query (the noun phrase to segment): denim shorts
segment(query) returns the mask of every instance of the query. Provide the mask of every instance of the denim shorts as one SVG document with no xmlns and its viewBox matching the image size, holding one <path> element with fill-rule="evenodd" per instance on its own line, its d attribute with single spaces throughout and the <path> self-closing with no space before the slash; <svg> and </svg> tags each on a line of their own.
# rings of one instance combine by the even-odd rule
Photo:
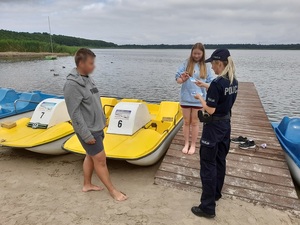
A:
<svg viewBox="0 0 300 225">
<path fill-rule="evenodd" d="M 92 134 L 94 137 L 96 141 L 96 143 L 94 144 L 87 144 L 78 134 L 77 136 L 79 140 L 80 141 L 82 146 L 85 150 L 88 155 L 90 156 L 94 156 L 104 150 L 104 146 L 103 142 L 104 138 L 104 134 L 103 130 L 96 132 L 92 132 Z"/>
</svg>

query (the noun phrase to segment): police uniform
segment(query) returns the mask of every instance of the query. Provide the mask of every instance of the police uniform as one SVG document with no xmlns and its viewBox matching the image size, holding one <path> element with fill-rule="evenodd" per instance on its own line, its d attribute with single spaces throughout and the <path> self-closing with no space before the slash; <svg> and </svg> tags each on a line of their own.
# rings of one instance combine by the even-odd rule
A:
<svg viewBox="0 0 300 225">
<path fill-rule="evenodd" d="M 213 80 L 207 92 L 206 102 L 209 107 L 215 108 L 215 112 L 212 116 L 211 121 L 203 124 L 203 128 L 202 137 L 200 143 L 201 144 L 200 151 L 200 166 L 201 164 L 200 174 L 202 185 L 202 190 L 201 203 L 199 207 L 193 207 L 192 209 L 193 213 L 199 216 L 211 217 L 215 217 L 215 209 L 216 205 L 215 201 L 219 200 L 222 196 L 221 192 L 224 182 L 226 167 L 226 157 L 229 151 L 230 145 L 230 139 L 231 127 L 230 123 L 231 109 L 237 97 L 238 86 L 238 82 L 235 78 L 231 85 L 228 76 L 220 76 Z"/>
</svg>

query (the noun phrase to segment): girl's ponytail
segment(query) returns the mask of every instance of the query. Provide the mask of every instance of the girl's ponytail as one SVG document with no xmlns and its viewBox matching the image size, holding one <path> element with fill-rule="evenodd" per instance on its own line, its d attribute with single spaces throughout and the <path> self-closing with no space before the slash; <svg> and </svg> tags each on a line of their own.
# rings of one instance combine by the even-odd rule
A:
<svg viewBox="0 0 300 225">
<path fill-rule="evenodd" d="M 230 79 L 230 84 L 232 84 L 234 79 L 236 78 L 235 75 L 235 66 L 231 56 L 229 56 L 227 61 L 221 62 L 224 63 L 225 68 L 221 74 L 219 75 L 224 76 L 228 75 L 229 81 Z"/>
</svg>

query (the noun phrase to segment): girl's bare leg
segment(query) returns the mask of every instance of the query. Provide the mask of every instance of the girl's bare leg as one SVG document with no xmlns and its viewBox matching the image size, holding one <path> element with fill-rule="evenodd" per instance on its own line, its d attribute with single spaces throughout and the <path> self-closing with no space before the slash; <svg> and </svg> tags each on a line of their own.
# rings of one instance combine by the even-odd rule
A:
<svg viewBox="0 0 300 225">
<path fill-rule="evenodd" d="M 188 153 L 189 149 L 189 141 L 190 131 L 191 115 L 192 109 L 190 108 L 182 108 L 183 118 L 184 121 L 183 128 L 184 142 L 185 140 L 184 148 L 182 150 L 183 153 L 186 154 Z"/>
<path fill-rule="evenodd" d="M 189 148 L 188 154 L 194 154 L 196 149 L 196 144 L 199 132 L 199 126 L 198 111 L 200 110 L 196 109 L 192 109 L 191 116 L 191 124 L 192 130 L 191 128 L 192 137 L 190 149 Z"/>
</svg>

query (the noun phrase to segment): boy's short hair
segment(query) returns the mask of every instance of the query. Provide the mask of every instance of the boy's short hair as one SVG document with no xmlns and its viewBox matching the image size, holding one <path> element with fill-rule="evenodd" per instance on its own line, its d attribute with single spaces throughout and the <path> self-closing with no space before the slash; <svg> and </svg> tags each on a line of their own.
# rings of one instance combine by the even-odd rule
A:
<svg viewBox="0 0 300 225">
<path fill-rule="evenodd" d="M 77 67 L 81 61 L 87 61 L 85 60 L 89 57 L 91 57 L 95 58 L 96 56 L 94 52 L 89 49 L 85 48 L 80 48 L 75 54 L 75 62 Z"/>
</svg>

